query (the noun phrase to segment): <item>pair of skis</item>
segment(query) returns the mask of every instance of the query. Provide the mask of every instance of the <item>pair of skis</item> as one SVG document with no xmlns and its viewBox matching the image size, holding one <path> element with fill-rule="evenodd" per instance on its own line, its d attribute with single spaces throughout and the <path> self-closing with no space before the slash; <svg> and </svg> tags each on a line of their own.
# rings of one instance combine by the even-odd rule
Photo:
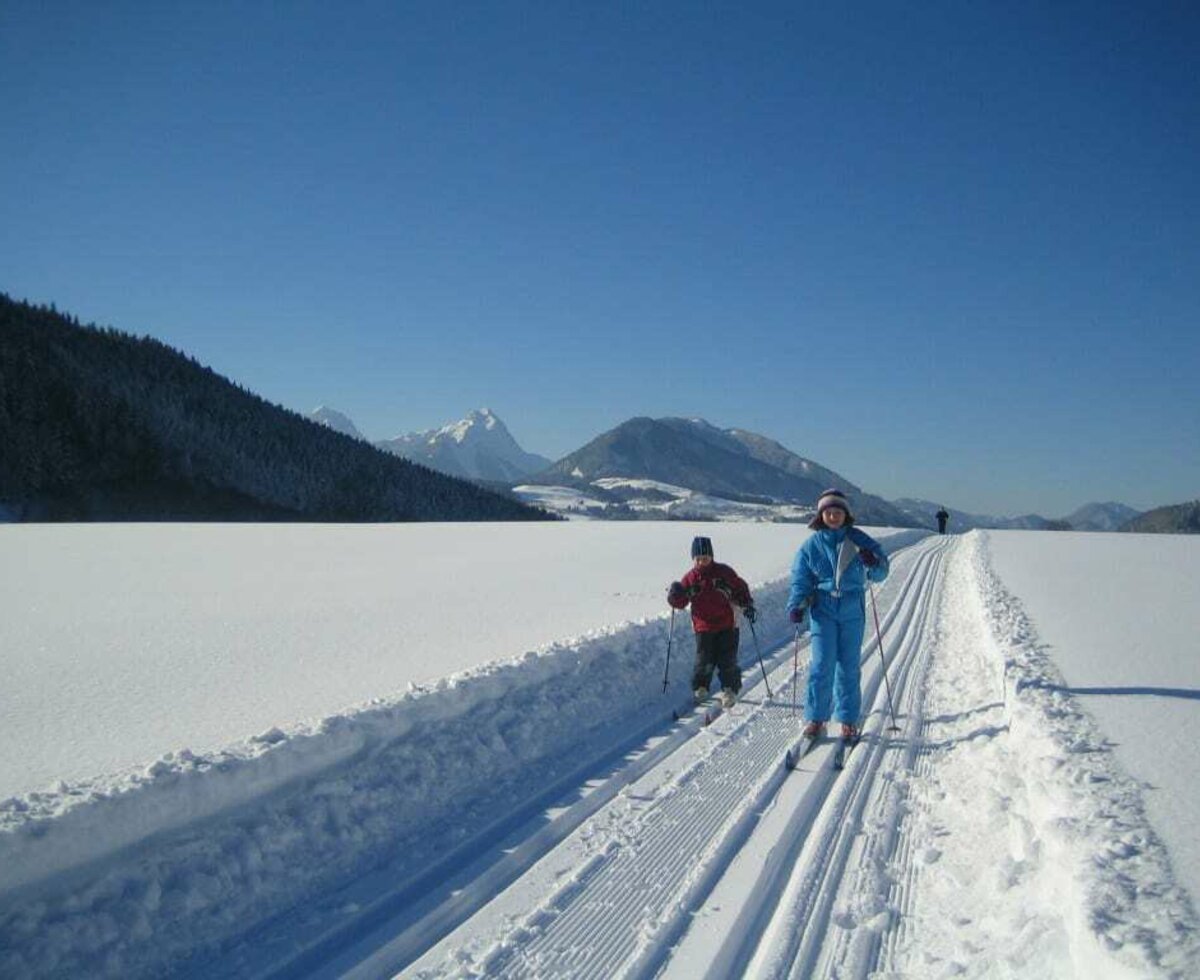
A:
<svg viewBox="0 0 1200 980">
<path fill-rule="evenodd" d="M 707 727 L 723 712 L 731 711 L 734 705 L 726 706 L 719 695 L 712 695 L 700 701 L 692 701 L 690 707 L 679 708 L 673 709 L 672 714 L 674 720 L 679 721 L 687 717 L 698 715 L 703 717 L 703 726 Z"/>
<path fill-rule="evenodd" d="M 799 742 L 785 753 L 784 765 L 786 770 L 790 771 L 794 770 L 813 747 L 821 740 L 822 736 L 818 734 L 814 736 L 802 736 Z M 838 738 L 838 743 L 835 750 L 833 764 L 835 770 L 843 770 L 851 753 L 861 740 L 861 729 L 851 738 Z"/>
</svg>

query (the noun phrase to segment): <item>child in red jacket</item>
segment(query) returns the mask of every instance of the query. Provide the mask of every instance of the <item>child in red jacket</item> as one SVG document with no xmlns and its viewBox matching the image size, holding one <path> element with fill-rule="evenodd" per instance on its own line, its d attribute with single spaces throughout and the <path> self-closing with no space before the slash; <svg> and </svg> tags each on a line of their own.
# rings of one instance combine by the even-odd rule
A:
<svg viewBox="0 0 1200 980">
<path fill-rule="evenodd" d="M 693 568 L 680 580 L 672 583 L 666 597 L 672 608 L 683 609 L 690 603 L 696 642 L 696 654 L 693 682 L 694 695 L 698 703 L 708 697 L 714 669 L 718 672 L 722 688 L 721 701 L 726 708 L 732 706 L 741 688 L 742 679 L 738 659 L 739 632 L 733 606 L 740 606 L 743 616 L 753 623 L 755 610 L 748 585 L 730 566 L 715 562 L 711 539 L 697 536 L 692 543 Z"/>
</svg>

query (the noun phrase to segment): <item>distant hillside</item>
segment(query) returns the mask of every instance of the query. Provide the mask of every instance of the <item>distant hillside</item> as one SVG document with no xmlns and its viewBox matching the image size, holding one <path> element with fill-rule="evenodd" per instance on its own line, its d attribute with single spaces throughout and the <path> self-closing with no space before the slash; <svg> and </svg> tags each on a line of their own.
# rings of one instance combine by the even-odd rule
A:
<svg viewBox="0 0 1200 980">
<path fill-rule="evenodd" d="M 480 481 L 513 483 L 550 465 L 550 459 L 523 450 L 501 419 L 487 408 L 469 412 L 466 418 L 434 430 L 410 434 L 376 443 L 377 447 L 450 475 Z"/>
<path fill-rule="evenodd" d="M 531 485 L 572 487 L 594 493 L 615 479 L 665 485 L 746 504 L 780 503 L 812 507 L 823 489 L 837 485 L 847 493 L 857 519 L 863 523 L 903 526 L 913 522 L 885 500 L 865 493 L 837 473 L 794 454 L 773 440 L 741 430 L 722 430 L 701 419 L 637 417 L 615 427 L 526 481 Z"/>
<path fill-rule="evenodd" d="M 78 324 L 55 310 L 30 306 L 0 295 L 0 510 L 11 520 L 301 520 L 366 521 L 543 519 L 544 513 L 391 456 L 262 400 L 156 340 Z"/>
<path fill-rule="evenodd" d="M 1084 505 L 1063 519 L 1073 530 L 1094 531 L 1116 531 L 1140 515 L 1139 511 L 1124 504 L 1113 502 L 1093 503 Z"/>
<path fill-rule="evenodd" d="M 1193 534 L 1200 533 L 1200 499 L 1186 503 L 1157 508 L 1140 515 L 1122 527 L 1121 531 L 1147 533 L 1182 533 Z"/>
</svg>

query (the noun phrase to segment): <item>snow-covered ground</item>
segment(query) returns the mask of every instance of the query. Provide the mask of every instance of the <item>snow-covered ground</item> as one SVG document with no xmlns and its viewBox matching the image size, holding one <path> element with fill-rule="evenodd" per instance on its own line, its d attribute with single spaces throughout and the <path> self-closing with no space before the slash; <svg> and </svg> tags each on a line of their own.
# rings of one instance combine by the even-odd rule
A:
<svg viewBox="0 0 1200 980">
<path fill-rule="evenodd" d="M 519 485 L 513 491 L 522 501 L 574 520 L 584 520 L 603 516 L 617 507 L 642 519 L 739 522 L 755 521 L 804 523 L 812 516 L 812 508 L 784 503 L 760 503 L 732 500 L 654 480 L 611 477 L 590 481 L 597 492 L 584 491 L 573 487 L 546 485 Z"/>
<path fill-rule="evenodd" d="M 791 685 L 795 667 L 802 685 L 808 644 L 794 645 L 783 616 L 787 566 L 807 531 L 797 525 L 642 523 L 396 527 L 166 526 L 0 527 L 0 940 L 0 976 L 217 976 L 521 976 L 1192 976 L 1200 969 L 1194 896 L 1200 880 L 1190 820 L 1198 794 L 1190 739 L 1197 726 L 1199 594 L 1184 572 L 1200 564 L 1200 541 L 1181 538 L 994 532 L 947 539 L 884 530 L 895 571 L 877 594 L 890 682 L 881 684 L 879 649 L 865 648 L 866 736 L 841 775 L 831 769 L 832 745 L 819 746 L 789 775 L 780 760 L 796 734 Z M 690 629 L 676 617 L 667 692 L 662 675 L 671 628 L 662 590 L 685 570 L 693 533 L 713 535 L 719 555 L 752 582 L 761 612 L 756 645 L 743 637 L 746 695 L 732 713 L 672 722 L 668 706 L 686 704 Z M 888 732 L 890 690 L 900 731 Z"/>
<path fill-rule="evenodd" d="M 711 534 L 719 555 L 752 583 L 778 579 L 788 571 L 793 551 L 808 533 L 803 527 L 669 523 L 607 524 L 575 523 L 446 525 L 13 525 L 0 527 L 0 694 L 0 798 L 150 763 L 166 752 L 208 753 L 279 727 L 321 720 L 373 699 L 391 699 L 467 668 L 516 656 L 556 642 L 663 614 L 665 587 L 688 569 L 691 536 Z"/>
</svg>

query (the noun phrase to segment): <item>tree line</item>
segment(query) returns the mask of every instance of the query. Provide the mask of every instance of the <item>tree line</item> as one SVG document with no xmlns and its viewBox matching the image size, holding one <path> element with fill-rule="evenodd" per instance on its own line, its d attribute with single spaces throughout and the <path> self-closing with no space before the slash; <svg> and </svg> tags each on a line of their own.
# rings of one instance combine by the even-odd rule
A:
<svg viewBox="0 0 1200 980">
<path fill-rule="evenodd" d="M 19 302 L 0 292 L 0 505 L 11 520 L 202 520 L 459 521 L 547 519 L 544 512 L 375 449 L 268 402 L 155 339 L 87 325 L 50 307 Z"/>
</svg>

